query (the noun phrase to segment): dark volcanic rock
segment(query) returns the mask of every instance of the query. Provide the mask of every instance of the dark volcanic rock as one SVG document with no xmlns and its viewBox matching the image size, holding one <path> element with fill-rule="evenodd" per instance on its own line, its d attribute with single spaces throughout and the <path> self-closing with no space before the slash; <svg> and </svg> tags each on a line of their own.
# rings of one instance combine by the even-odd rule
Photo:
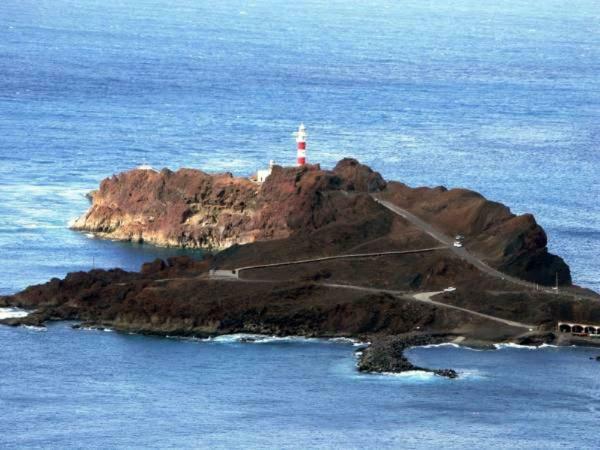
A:
<svg viewBox="0 0 600 450">
<path fill-rule="evenodd" d="M 556 341 L 556 335 L 552 332 L 547 332 L 541 333 L 530 334 L 521 338 L 517 339 L 517 344 L 521 345 L 534 346 L 539 346 L 543 344 L 548 344 Z"/>
<path fill-rule="evenodd" d="M 133 170 L 105 179 L 92 197 L 93 203 L 89 211 L 75 222 L 73 229 L 92 231 L 114 239 L 150 242 L 159 245 L 223 249 L 235 244 L 243 244 L 262 240 L 283 239 L 295 233 L 309 232 L 338 220 L 347 220 L 349 200 L 341 196 L 331 197 L 328 193 L 343 190 L 365 193 L 381 190 L 386 184 L 380 175 L 354 160 L 347 159 L 341 161 L 333 171 L 323 170 L 317 165 L 284 168 L 277 165 L 262 186 L 246 178 L 237 178 L 229 174 L 210 175 L 199 170 L 181 169 L 176 172 L 164 169 L 160 172 L 149 170 Z"/>
<path fill-rule="evenodd" d="M 358 367 L 359 371 L 365 372 L 388 373 L 398 373 L 415 370 L 431 372 L 437 375 L 452 378 L 457 378 L 458 374 L 452 369 L 435 369 L 435 370 L 419 367 L 412 364 L 404 355 L 404 350 L 409 347 L 425 345 L 442 342 L 444 338 L 440 336 L 422 335 L 405 335 L 403 336 L 393 336 L 380 339 L 374 341 L 371 346 L 363 350 L 359 360 Z"/>
<path fill-rule="evenodd" d="M 508 274 L 530 281 L 547 285 L 554 285 L 557 274 L 559 285 L 571 285 L 570 269 L 563 259 L 548 252 L 546 234 L 531 214 L 516 216 L 504 205 L 488 200 L 478 193 L 466 189 L 426 188 L 411 188 L 399 182 L 389 182 L 383 197 L 429 222 L 450 236 L 464 235 L 466 248 L 481 256 L 491 265 Z"/>
<path fill-rule="evenodd" d="M 370 192 L 379 192 L 386 188 L 387 184 L 380 174 L 367 166 L 360 164 L 357 160 L 350 158 L 345 158 L 338 162 L 333 170 L 340 178 L 342 182 L 340 188 L 347 191 Z"/>
<path fill-rule="evenodd" d="M 557 295 L 531 289 L 485 273 L 440 244 L 421 229 L 374 201 L 373 193 L 407 209 L 449 235 L 464 234 L 467 248 L 494 266 L 522 278 L 552 283 L 557 271 L 563 284 L 571 283 L 567 265 L 546 251 L 546 235 L 530 215 L 514 216 L 505 206 L 489 201 L 472 191 L 421 188 L 413 189 L 390 181 L 353 159 L 342 159 L 332 171 L 313 165 L 285 168 L 276 166 L 262 185 L 228 174 L 210 175 L 197 170 L 161 171 L 135 170 L 106 179 L 94 194 L 91 209 L 77 221 L 76 228 L 100 232 L 104 237 L 149 241 L 157 244 L 226 249 L 199 261 L 184 256 L 146 263 L 138 274 L 117 269 L 73 273 L 0 299 L 0 305 L 34 308 L 36 314 L 10 324 L 35 324 L 64 319 L 84 321 L 86 325 L 148 334 L 201 337 L 243 332 L 283 336 L 362 337 L 375 341 L 361 356 L 359 370 L 379 372 L 429 370 L 413 366 L 402 354 L 406 347 L 444 341 L 446 335 L 459 335 L 486 342 L 522 339 L 522 343 L 541 343 L 553 338 L 549 332 L 523 336 L 523 328 L 436 304 L 414 300 L 414 291 L 431 292 L 454 286 L 457 290 L 435 298 L 440 302 L 514 321 L 542 325 L 541 330 L 551 330 L 557 318 L 595 323 L 600 317 L 600 304 L 588 291 L 584 300 L 575 288 Z M 236 277 L 215 277 L 208 270 L 232 271 L 241 268 Z M 432 371 L 450 378 L 457 376 L 453 370 Z"/>
<path fill-rule="evenodd" d="M 331 244 L 351 239 L 374 231 L 364 231 L 365 227 L 376 229 L 389 228 L 378 233 L 388 233 L 393 214 L 377 205 L 369 195 L 374 193 L 410 211 L 450 235 L 461 234 L 466 237 L 465 244 L 468 249 L 480 255 L 491 265 L 508 274 L 541 284 L 554 284 L 556 273 L 561 285 L 571 285 L 570 270 L 562 259 L 547 252 L 547 235 L 530 214 L 515 216 L 506 206 L 487 200 L 477 193 L 463 189 L 427 188 L 412 188 L 397 182 L 386 182 L 379 173 L 353 159 L 347 158 L 340 161 L 333 170 L 325 170 L 316 165 L 297 167 L 275 167 L 264 183 L 258 184 L 246 178 L 237 178 L 228 173 L 212 175 L 193 169 L 173 171 L 132 170 L 104 180 L 92 198 L 92 207 L 73 224 L 75 229 L 92 231 L 109 238 L 146 242 L 167 246 L 197 247 L 221 250 L 235 245 L 286 239 L 296 236 L 313 239 L 312 233 L 330 233 L 329 227 L 337 226 L 337 234 L 329 234 Z M 400 228 L 392 238 L 400 239 L 405 230 Z M 422 278 L 415 277 L 416 287 Z M 156 270 L 151 265 L 143 270 Z"/>
</svg>

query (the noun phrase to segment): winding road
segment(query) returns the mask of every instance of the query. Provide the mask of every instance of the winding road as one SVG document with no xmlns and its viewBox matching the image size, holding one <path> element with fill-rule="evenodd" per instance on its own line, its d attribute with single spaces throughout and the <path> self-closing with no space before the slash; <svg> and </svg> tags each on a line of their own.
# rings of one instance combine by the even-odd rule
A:
<svg viewBox="0 0 600 450">
<path fill-rule="evenodd" d="M 553 289 L 541 288 L 537 285 L 503 273 L 491 267 L 482 260 L 462 247 L 455 247 L 453 238 L 440 231 L 412 213 L 390 202 L 378 198 L 375 194 L 371 194 L 372 199 L 383 207 L 406 220 L 439 242 L 441 246 L 421 249 L 365 253 L 357 253 L 320 257 L 291 261 L 246 266 L 228 270 L 211 270 L 209 278 L 233 281 L 264 282 L 272 282 L 276 280 L 243 280 L 239 277 L 241 272 L 255 269 L 272 268 L 300 264 L 314 263 L 323 261 L 344 259 L 376 257 L 396 255 L 422 253 L 443 250 L 450 250 L 457 256 L 471 264 L 487 275 L 521 286 L 548 293 L 557 293 Z M 333 283 L 318 283 L 319 285 L 331 288 L 347 289 L 375 293 L 387 293 L 404 300 L 413 300 L 444 308 L 460 311 L 468 314 L 514 327 L 526 329 L 530 331 L 538 326 L 509 320 L 461 307 L 432 300 L 432 298 L 444 291 L 413 293 L 401 291 Z M 560 293 L 575 297 L 581 297 L 580 295 L 563 291 Z"/>
<path fill-rule="evenodd" d="M 388 201 L 382 200 L 371 194 L 371 197 L 379 204 L 396 214 L 402 217 L 435 239 L 462 259 L 468 262 L 483 272 L 493 277 L 508 281 L 526 287 L 535 289 L 536 285 L 532 283 L 507 275 L 493 268 L 471 253 L 463 247 L 454 247 L 454 239 L 441 232 L 431 225 L 408 211 Z M 548 293 L 553 291 L 545 289 Z"/>
<path fill-rule="evenodd" d="M 409 299 L 436 306 L 459 311 L 493 321 L 514 327 L 527 329 L 531 331 L 537 327 L 536 325 L 527 324 L 497 317 L 482 313 L 472 310 L 432 300 L 433 297 L 444 292 L 443 291 L 425 292 L 414 294 L 401 291 L 375 288 L 370 288 L 351 285 L 332 283 L 320 283 L 320 285 L 333 288 L 340 288 L 375 293 L 386 293 L 404 299 Z"/>
</svg>

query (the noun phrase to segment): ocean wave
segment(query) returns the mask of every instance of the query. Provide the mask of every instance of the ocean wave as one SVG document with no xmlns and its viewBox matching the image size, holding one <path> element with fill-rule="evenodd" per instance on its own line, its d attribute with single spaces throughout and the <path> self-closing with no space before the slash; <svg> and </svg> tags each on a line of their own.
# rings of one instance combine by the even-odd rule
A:
<svg viewBox="0 0 600 450">
<path fill-rule="evenodd" d="M 0 310 L 0 319 L 19 318 L 25 317 L 30 314 L 30 311 L 27 311 L 19 308 L 13 307 L 1 307 Z"/>
<path fill-rule="evenodd" d="M 430 344 L 421 346 L 413 347 L 411 348 L 437 348 L 446 347 L 457 348 L 461 348 L 461 346 L 455 343 L 441 343 L 439 344 Z"/>
<path fill-rule="evenodd" d="M 412 370 L 398 373 L 390 372 L 383 372 L 378 375 L 389 377 L 393 377 L 405 379 L 409 379 L 415 381 L 428 381 L 433 379 L 437 376 L 432 372 L 425 371 L 419 370 Z"/>
<path fill-rule="evenodd" d="M 78 330 L 85 331 L 105 332 L 114 332 L 115 330 L 105 327 L 83 326 L 85 327 L 80 326 L 75 328 Z"/>
<path fill-rule="evenodd" d="M 203 341 L 207 341 L 219 343 L 251 343 L 258 344 L 281 343 L 325 343 L 346 344 L 358 347 L 359 346 L 369 345 L 368 344 L 352 338 L 343 337 L 327 338 L 319 338 L 299 336 L 278 336 L 247 333 L 236 333 L 234 334 L 224 335 L 203 339 Z"/>
<path fill-rule="evenodd" d="M 481 348 L 472 347 L 467 345 L 463 345 L 452 342 L 448 342 L 444 343 L 436 344 L 431 344 L 419 346 L 413 346 L 408 349 L 418 349 L 441 348 L 452 348 L 466 350 L 473 351 L 477 352 L 486 351 L 485 349 Z"/>
<path fill-rule="evenodd" d="M 313 342 L 318 340 L 314 338 L 308 338 L 300 336 L 287 336 L 283 337 L 246 333 L 238 333 L 234 334 L 217 336 L 211 339 L 213 342 L 222 343 L 254 343 L 259 344 L 281 342 Z"/>
<path fill-rule="evenodd" d="M 538 346 L 530 345 L 525 345 L 513 343 L 496 343 L 492 345 L 496 350 L 507 349 L 512 349 L 535 350 L 546 348 L 560 348 L 556 345 L 544 343 Z M 447 347 L 480 352 L 481 351 L 488 351 L 484 348 L 478 348 L 451 342 L 447 342 L 449 343 L 433 344 L 411 347 L 411 349 L 445 348 L 443 347 Z"/>
<path fill-rule="evenodd" d="M 419 370 L 411 370 L 399 373 L 389 372 L 385 372 L 376 375 L 382 375 L 388 377 L 395 377 L 404 379 L 408 379 L 412 381 L 424 381 L 433 380 L 439 378 L 443 379 L 445 377 L 437 376 L 434 372 Z M 457 380 L 470 380 L 486 378 L 485 373 L 478 370 L 467 369 L 465 370 L 457 370 L 458 376 Z"/>
<path fill-rule="evenodd" d="M 41 332 L 47 332 L 47 328 L 42 326 L 24 325 L 21 326 L 24 328 L 32 331 Z"/>
<path fill-rule="evenodd" d="M 517 349 L 536 350 L 540 348 L 542 346 L 522 345 L 514 343 L 498 343 L 492 345 L 497 349 L 502 349 L 506 348 Z"/>
</svg>

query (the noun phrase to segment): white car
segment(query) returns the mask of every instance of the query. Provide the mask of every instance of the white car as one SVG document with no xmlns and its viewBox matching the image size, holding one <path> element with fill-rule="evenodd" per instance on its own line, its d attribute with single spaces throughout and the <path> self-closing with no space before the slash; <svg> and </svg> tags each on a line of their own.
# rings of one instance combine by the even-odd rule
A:
<svg viewBox="0 0 600 450">
<path fill-rule="evenodd" d="M 445 292 L 452 292 L 456 291 L 456 288 L 454 287 L 449 287 L 443 290 Z"/>
<path fill-rule="evenodd" d="M 453 247 L 459 247 L 459 248 L 463 246 L 463 244 L 459 241 L 454 241 L 453 245 L 455 246 Z"/>
</svg>

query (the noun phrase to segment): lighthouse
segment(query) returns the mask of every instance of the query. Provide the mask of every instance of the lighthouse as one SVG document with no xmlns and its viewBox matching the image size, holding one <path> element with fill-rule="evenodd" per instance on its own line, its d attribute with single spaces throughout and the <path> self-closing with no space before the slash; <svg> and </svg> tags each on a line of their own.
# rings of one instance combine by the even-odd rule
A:
<svg viewBox="0 0 600 450">
<path fill-rule="evenodd" d="M 303 123 L 301 123 L 298 129 L 294 134 L 296 138 L 297 148 L 297 158 L 296 165 L 301 166 L 306 164 L 306 140 L 307 134 L 306 129 Z"/>
</svg>

